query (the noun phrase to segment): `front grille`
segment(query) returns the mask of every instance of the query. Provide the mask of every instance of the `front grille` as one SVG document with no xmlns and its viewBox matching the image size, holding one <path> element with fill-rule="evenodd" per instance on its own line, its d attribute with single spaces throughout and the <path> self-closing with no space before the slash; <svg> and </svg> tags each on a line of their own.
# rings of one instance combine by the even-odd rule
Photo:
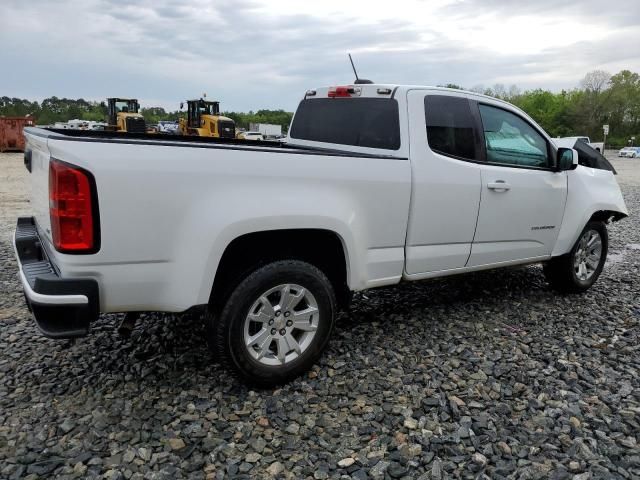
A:
<svg viewBox="0 0 640 480">
<path fill-rule="evenodd" d="M 146 128 L 145 119 L 138 117 L 127 117 L 126 122 L 127 132 L 134 133 L 146 133 Z"/>
<path fill-rule="evenodd" d="M 219 133 L 221 138 L 235 138 L 235 126 L 234 122 L 224 121 L 219 121 L 218 128 Z"/>
</svg>

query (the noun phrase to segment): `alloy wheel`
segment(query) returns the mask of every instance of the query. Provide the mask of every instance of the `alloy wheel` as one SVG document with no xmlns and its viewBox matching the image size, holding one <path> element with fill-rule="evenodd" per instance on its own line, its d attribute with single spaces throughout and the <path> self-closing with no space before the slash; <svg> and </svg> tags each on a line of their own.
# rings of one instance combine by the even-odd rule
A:
<svg viewBox="0 0 640 480">
<path fill-rule="evenodd" d="M 253 359 L 263 364 L 273 366 L 280 366 L 293 361 L 302 355 L 309 347 L 317 331 L 320 319 L 317 301 L 310 291 L 297 284 L 281 284 L 266 291 L 259 295 L 250 308 L 244 323 L 244 342 L 247 349 Z"/>
<path fill-rule="evenodd" d="M 597 230 L 590 229 L 585 232 L 580 239 L 577 247 L 574 253 L 573 264 L 576 277 L 581 281 L 587 281 L 594 275 L 599 265 L 602 255 L 602 239 L 600 234 Z"/>
</svg>

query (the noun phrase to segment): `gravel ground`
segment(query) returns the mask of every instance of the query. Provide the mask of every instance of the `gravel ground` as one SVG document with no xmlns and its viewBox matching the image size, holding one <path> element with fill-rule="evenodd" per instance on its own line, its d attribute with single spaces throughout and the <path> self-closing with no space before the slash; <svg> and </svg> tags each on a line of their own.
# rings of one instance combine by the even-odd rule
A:
<svg viewBox="0 0 640 480">
<path fill-rule="evenodd" d="M 0 478 L 108 478 L 112 479 L 235 478 L 430 478 L 575 478 L 640 478 L 640 283 L 640 160 L 614 160 L 632 217 L 611 226 L 611 256 L 598 283 L 586 295 L 561 297 L 550 291 L 538 266 L 477 274 L 372 291 L 357 296 L 350 311 L 342 315 L 328 352 L 307 376 L 275 391 L 252 391 L 243 386 L 214 363 L 203 342 L 203 329 L 195 317 L 170 315 L 145 315 L 128 341 L 114 334 L 119 315 L 101 316 L 91 336 L 72 344 L 47 339 L 38 334 L 24 306 L 9 238 L 17 215 L 29 212 L 21 155 L 0 154 L 0 322 Z"/>
</svg>

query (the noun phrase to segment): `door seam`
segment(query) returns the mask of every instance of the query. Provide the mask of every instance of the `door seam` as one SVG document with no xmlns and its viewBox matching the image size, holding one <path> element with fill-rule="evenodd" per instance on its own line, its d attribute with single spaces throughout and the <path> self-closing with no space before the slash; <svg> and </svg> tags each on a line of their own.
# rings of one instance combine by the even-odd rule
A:
<svg viewBox="0 0 640 480">
<path fill-rule="evenodd" d="M 481 167 L 479 165 L 478 169 L 480 178 L 479 179 L 479 187 L 480 191 L 479 198 L 478 207 L 474 231 L 470 247 L 469 254 L 465 262 L 464 267 L 467 267 L 469 261 L 473 251 L 473 246 L 475 241 L 475 237 L 477 232 L 477 228 L 479 220 L 479 217 L 482 205 L 483 188 L 482 171 Z"/>
</svg>

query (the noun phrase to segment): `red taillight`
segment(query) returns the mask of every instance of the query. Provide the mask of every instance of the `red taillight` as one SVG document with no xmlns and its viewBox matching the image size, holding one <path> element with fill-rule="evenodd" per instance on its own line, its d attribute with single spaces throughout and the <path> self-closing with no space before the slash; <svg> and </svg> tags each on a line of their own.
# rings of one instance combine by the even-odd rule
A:
<svg viewBox="0 0 640 480">
<path fill-rule="evenodd" d="M 54 247 L 60 252 L 77 253 L 94 251 L 97 245 L 94 230 L 94 206 L 92 202 L 92 180 L 88 172 L 56 160 L 51 159 L 49 173 L 49 197 L 51 228 Z"/>
</svg>

